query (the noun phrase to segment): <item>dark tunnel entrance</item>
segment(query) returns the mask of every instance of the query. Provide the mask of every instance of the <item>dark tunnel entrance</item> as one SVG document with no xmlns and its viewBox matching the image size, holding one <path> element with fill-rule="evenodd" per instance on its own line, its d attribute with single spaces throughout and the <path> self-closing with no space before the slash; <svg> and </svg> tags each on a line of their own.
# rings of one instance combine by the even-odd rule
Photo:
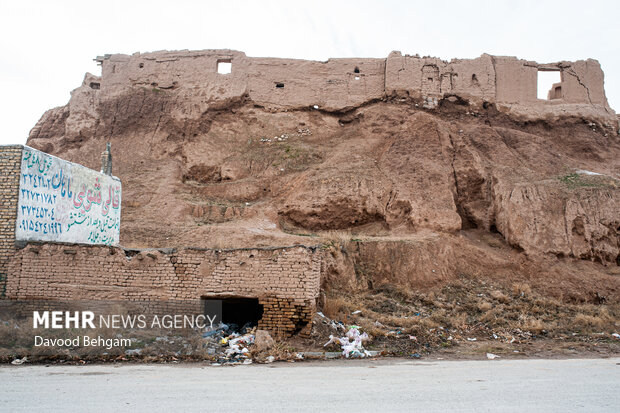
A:
<svg viewBox="0 0 620 413">
<path fill-rule="evenodd" d="M 256 326 L 263 315 L 263 305 L 259 304 L 258 298 L 238 297 L 203 297 L 204 305 L 204 313 L 207 315 L 217 314 L 222 319 L 216 320 L 216 324 L 220 321 L 228 325 L 234 330 L 238 330 L 244 327 L 250 328 Z"/>
</svg>

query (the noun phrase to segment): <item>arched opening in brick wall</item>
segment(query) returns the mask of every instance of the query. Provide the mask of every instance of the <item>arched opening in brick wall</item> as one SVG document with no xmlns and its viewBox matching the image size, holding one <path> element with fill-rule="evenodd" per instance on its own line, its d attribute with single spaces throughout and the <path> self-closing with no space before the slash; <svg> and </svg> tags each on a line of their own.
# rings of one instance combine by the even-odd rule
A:
<svg viewBox="0 0 620 413">
<path fill-rule="evenodd" d="M 244 326 L 251 327 L 257 326 L 263 315 L 263 306 L 257 298 L 236 296 L 230 296 L 226 297 L 202 297 L 204 304 L 204 311 L 206 315 L 213 315 L 220 312 L 219 316 L 221 320 L 215 320 L 216 325 L 220 321 L 230 326 L 233 324 L 237 326 L 236 330 L 241 330 Z"/>
<path fill-rule="evenodd" d="M 561 74 L 561 70 L 543 69 L 538 69 L 537 90 L 537 98 L 540 99 L 545 100 L 562 99 Z"/>
</svg>

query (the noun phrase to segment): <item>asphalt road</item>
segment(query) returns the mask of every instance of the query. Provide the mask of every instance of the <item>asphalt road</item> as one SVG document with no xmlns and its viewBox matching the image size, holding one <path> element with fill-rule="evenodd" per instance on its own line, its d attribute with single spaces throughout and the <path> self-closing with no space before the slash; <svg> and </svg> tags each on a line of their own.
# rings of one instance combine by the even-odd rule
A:
<svg viewBox="0 0 620 413">
<path fill-rule="evenodd" d="M 320 411 L 375 412 L 398 411 L 449 412 L 574 412 L 620 412 L 620 358 L 608 359 L 443 361 L 409 361 L 401 360 L 355 361 L 339 360 L 324 362 L 280 363 L 261 365 L 215 367 L 198 364 L 170 365 L 16 366 L 0 366 L 0 410 L 9 412 L 26 411 L 172 411 L 181 412 L 204 411 Z"/>
</svg>

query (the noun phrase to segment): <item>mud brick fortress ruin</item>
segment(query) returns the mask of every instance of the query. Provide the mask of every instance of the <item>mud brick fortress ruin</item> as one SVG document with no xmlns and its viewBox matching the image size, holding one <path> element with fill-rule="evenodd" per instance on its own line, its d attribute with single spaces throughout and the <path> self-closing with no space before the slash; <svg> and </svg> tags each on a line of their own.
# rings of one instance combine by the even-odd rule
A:
<svg viewBox="0 0 620 413">
<path fill-rule="evenodd" d="M 63 160 L 27 146 L 2 146 L 0 150 L 0 291 L 3 299 L 192 300 L 211 298 L 258 300 L 263 309 L 259 327 L 284 335 L 307 334 L 312 315 L 316 310 L 322 275 L 322 253 L 320 247 L 299 245 L 255 248 L 217 249 L 171 246 L 167 248 L 137 250 L 120 247 L 121 205 L 125 205 L 121 189 L 122 175 L 118 178 Z M 566 116 L 594 119 L 612 129 L 618 131 L 618 119 L 606 101 L 601 67 L 594 60 L 540 64 L 511 57 L 484 55 L 476 59 L 447 61 L 392 52 L 386 59 L 345 58 L 322 62 L 268 58 L 251 58 L 240 52 L 228 50 L 204 50 L 104 56 L 96 59 L 102 65 L 102 76 L 87 75 L 82 86 L 74 91 L 68 108 L 49 111 L 43 118 L 58 118 L 76 130 L 93 130 L 100 122 L 91 112 L 133 88 L 175 90 L 180 118 L 188 118 L 246 99 L 266 110 L 306 109 L 342 113 L 356 107 L 390 97 L 411 99 L 422 110 L 434 110 L 442 100 L 465 101 L 472 107 L 495 105 L 500 112 L 525 119 Z M 559 71 L 562 82 L 553 85 L 546 100 L 537 100 L 537 76 L 539 71 Z M 40 133 L 38 124 L 30 135 L 36 140 Z"/>
<path fill-rule="evenodd" d="M 102 77 L 86 76 L 83 88 L 95 89 L 100 98 L 124 92 L 128 87 L 141 86 L 183 90 L 186 104 L 200 111 L 205 104 L 217 109 L 219 103 L 246 96 L 253 102 L 267 107 L 280 108 L 316 107 L 325 111 L 342 111 L 389 96 L 399 95 L 419 98 L 427 108 L 434 108 L 440 99 L 453 96 L 475 103 L 493 103 L 513 114 L 545 113 L 555 110 L 575 115 L 601 112 L 608 113 L 615 121 L 615 116 L 608 106 L 604 90 L 603 73 L 598 62 L 594 60 L 540 64 L 511 57 L 484 55 L 475 59 L 455 59 L 449 62 L 434 58 L 404 55 L 393 51 L 386 59 L 342 58 L 323 62 L 273 58 L 251 58 L 240 52 L 228 50 L 206 50 L 193 52 L 159 52 L 130 55 L 105 55 L 96 59 L 102 66 Z M 547 101 L 537 99 L 537 76 L 539 71 L 558 71 L 562 82 L 553 85 Z"/>
</svg>

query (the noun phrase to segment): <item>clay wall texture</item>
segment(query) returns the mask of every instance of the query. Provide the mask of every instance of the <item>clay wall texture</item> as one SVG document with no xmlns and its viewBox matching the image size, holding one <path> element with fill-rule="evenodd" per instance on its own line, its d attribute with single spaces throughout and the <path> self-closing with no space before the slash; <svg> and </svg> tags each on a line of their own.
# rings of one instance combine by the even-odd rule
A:
<svg viewBox="0 0 620 413">
<path fill-rule="evenodd" d="M 281 335 L 308 334 L 311 318 L 319 292 L 321 264 L 320 253 L 314 248 L 299 246 L 265 249 L 214 250 L 186 248 L 177 250 L 127 251 L 116 247 L 32 243 L 15 253 L 9 261 L 6 294 L 7 299 L 26 300 L 113 300 L 144 301 L 197 300 L 203 297 L 256 297 L 265 308 L 259 327 Z"/>
<path fill-rule="evenodd" d="M 17 206 L 19 183 L 22 148 L 21 144 L 12 146 L 0 146 L 0 298 L 4 297 L 6 293 L 7 270 L 9 258 L 15 254 L 15 225 L 17 214 Z"/>
<path fill-rule="evenodd" d="M 448 96 L 457 95 L 476 103 L 488 102 L 500 104 L 537 106 L 543 111 L 547 105 L 575 104 L 592 105 L 609 110 L 604 91 L 604 75 L 597 60 L 542 64 L 510 57 L 483 55 L 478 58 L 443 61 L 437 58 L 403 55 L 399 52 L 392 52 L 386 59 L 364 58 L 331 59 L 325 62 L 274 58 L 250 58 L 241 52 L 229 50 L 205 50 L 201 51 L 168 51 L 129 55 L 112 54 L 97 58 L 102 65 L 102 77 L 87 75 L 84 86 L 93 85 L 103 98 L 125 93 L 129 87 L 176 89 L 193 105 L 205 107 L 229 99 L 247 96 L 256 103 L 269 107 L 317 107 L 330 111 L 340 111 L 391 95 L 406 95 L 429 102 Z M 537 99 L 537 70 L 556 70 L 561 72 L 561 98 L 550 101 Z M 218 74 L 218 61 L 232 63 L 231 74 Z"/>
</svg>

